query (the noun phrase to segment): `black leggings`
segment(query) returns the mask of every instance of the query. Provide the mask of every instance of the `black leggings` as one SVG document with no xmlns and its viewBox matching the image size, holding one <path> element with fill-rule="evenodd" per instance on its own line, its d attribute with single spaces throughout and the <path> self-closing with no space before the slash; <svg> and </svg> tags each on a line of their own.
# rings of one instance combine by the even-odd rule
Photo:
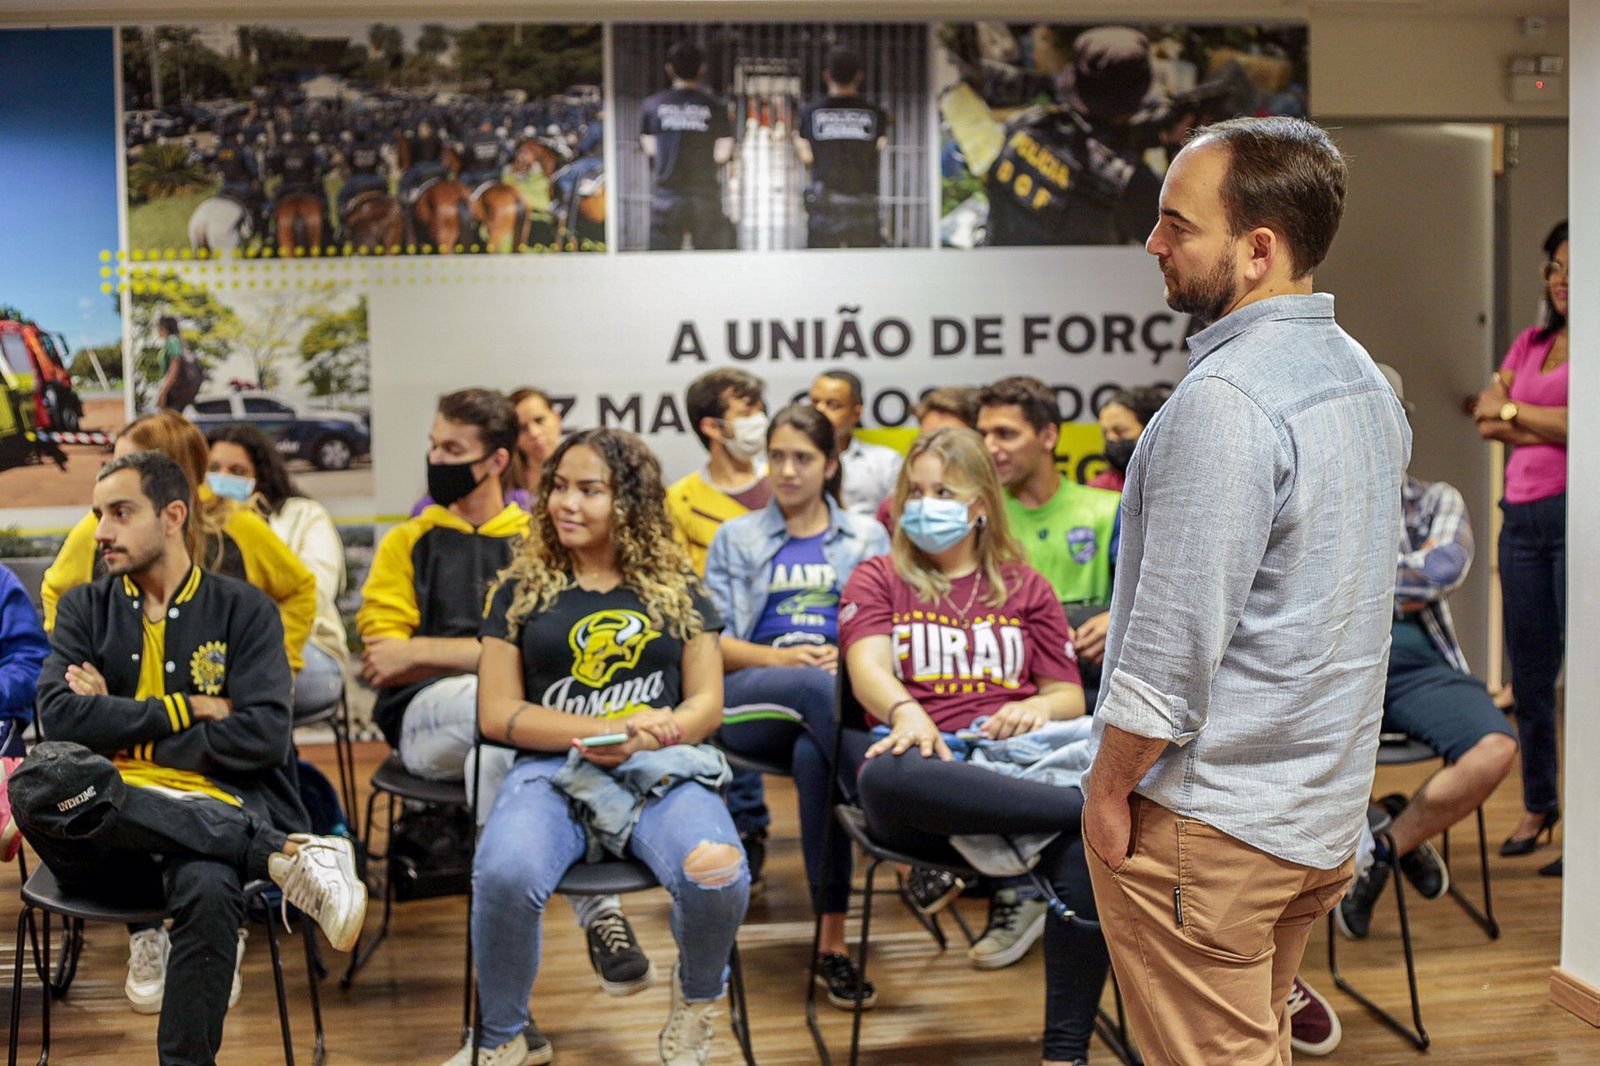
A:
<svg viewBox="0 0 1600 1066">
<path fill-rule="evenodd" d="M 964 763 L 922 757 L 913 751 L 901 756 L 883 755 L 868 761 L 858 777 L 861 800 L 873 838 L 898 851 L 966 865 L 947 839 L 952 835 L 1060 832 L 1060 836 L 1043 852 L 1036 869 L 1068 906 L 1084 919 L 1098 919 L 1080 833 L 1083 797 L 1079 789 L 1016 779 Z M 1110 960 L 1100 929 L 1050 918 L 1045 928 L 1046 1001 L 1043 1058 L 1069 1061 L 1086 1056 Z M 858 732 L 845 733 L 843 762 L 858 765 L 872 738 Z"/>
</svg>

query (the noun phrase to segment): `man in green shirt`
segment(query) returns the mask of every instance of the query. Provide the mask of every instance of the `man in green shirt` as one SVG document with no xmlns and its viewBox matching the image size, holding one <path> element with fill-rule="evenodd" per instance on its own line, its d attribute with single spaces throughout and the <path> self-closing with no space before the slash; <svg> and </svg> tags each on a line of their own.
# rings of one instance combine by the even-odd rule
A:
<svg viewBox="0 0 1600 1066">
<path fill-rule="evenodd" d="M 1116 493 L 1079 485 L 1061 475 L 1054 462 L 1060 416 L 1058 400 L 1050 388 L 1033 377 L 1011 376 L 981 389 L 978 428 L 1007 490 L 1006 507 L 1012 530 L 1027 553 L 1030 564 L 1050 581 L 1059 599 L 1069 607 L 1109 604 L 1119 525 L 1120 497 Z M 1080 657 L 1095 662 L 1103 648 L 1103 627 L 1093 647 L 1077 646 Z M 1091 628 L 1080 620 L 1077 628 Z"/>
</svg>

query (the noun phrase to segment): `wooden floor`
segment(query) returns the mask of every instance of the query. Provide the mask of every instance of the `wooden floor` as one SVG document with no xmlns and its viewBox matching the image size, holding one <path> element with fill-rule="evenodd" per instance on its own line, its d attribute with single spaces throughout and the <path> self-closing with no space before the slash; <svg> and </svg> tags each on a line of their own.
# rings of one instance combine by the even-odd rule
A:
<svg viewBox="0 0 1600 1066">
<path fill-rule="evenodd" d="M 1534 874 L 1555 852 L 1543 848 L 1530 858 L 1491 861 L 1502 939 L 1491 943 L 1449 900 L 1416 903 L 1412 909 L 1426 1023 L 1434 1041 L 1426 1060 L 1331 987 L 1323 932 L 1314 935 L 1302 973 L 1330 998 L 1342 1019 L 1345 1039 L 1327 1062 L 1382 1064 L 1441 1063 L 1593 1066 L 1600 1061 L 1600 1034 L 1548 1001 L 1548 979 L 1559 953 L 1560 883 Z M 885 898 L 875 912 L 871 973 L 880 989 L 879 1006 L 864 1020 L 862 1061 L 876 1066 L 1036 1064 L 1043 996 L 1039 949 L 1010 970 L 978 974 L 955 947 L 943 955 L 897 903 Z M 347 993 L 331 977 L 322 987 L 331 1064 L 435 1064 L 460 1047 L 464 899 L 454 898 L 399 905 L 393 935 Z M 765 898 L 753 904 L 741 937 L 757 1058 L 762 1065 L 816 1062 L 803 1016 L 804 973 L 812 926 L 805 903 L 792 788 L 787 780 L 771 780 L 768 793 L 775 820 Z M 544 959 L 533 1000 L 535 1017 L 555 1046 L 557 1064 L 655 1064 L 655 1037 L 668 1009 L 665 981 L 629 999 L 615 999 L 598 990 L 569 908 L 557 903 L 547 920 Z M 76 983 L 54 1010 L 54 1062 L 76 1066 L 154 1062 L 155 1019 L 131 1014 L 122 992 L 128 941 L 123 928 L 91 924 Z M 242 1001 L 230 1016 L 221 1064 L 241 1066 L 282 1062 L 264 931 L 258 925 L 250 936 Z M 1346 975 L 1398 1011 L 1404 1004 L 1404 981 L 1392 897 L 1385 897 L 1367 942 L 1341 945 Z M 626 911 L 663 976 L 674 959 L 664 892 L 630 897 Z M 310 1062 L 309 1012 L 297 941 L 290 941 L 291 989 L 299 1062 Z M 1520 806 L 1514 777 L 1490 801 L 1491 846 L 1509 832 Z M 24 992 L 22 1060 L 33 1062 L 39 1033 L 39 987 L 29 972 Z M 1426 770 L 1381 770 L 1379 790 L 1414 789 Z M 1470 834 L 1456 840 L 1456 879 L 1476 886 Z M 823 1007 L 835 1051 L 847 1047 L 849 1015 Z M 740 1061 L 725 1027 L 711 1061 L 722 1065 Z M 371 743 L 358 749 L 363 783 L 383 752 Z M 16 866 L 0 868 L 0 895 L 15 898 Z M 13 921 L 4 921 L 4 974 L 9 980 Z M 331 749 L 312 745 L 304 753 L 331 770 Z M 982 902 L 962 901 L 972 923 L 982 926 Z M 1090 1051 L 1096 1066 L 1115 1061 L 1098 1042 Z"/>
</svg>

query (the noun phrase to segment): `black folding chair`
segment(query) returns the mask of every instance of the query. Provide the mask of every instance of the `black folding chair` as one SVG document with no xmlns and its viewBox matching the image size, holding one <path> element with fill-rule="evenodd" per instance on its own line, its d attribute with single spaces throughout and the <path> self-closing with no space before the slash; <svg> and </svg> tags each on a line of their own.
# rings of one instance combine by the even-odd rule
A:
<svg viewBox="0 0 1600 1066">
<path fill-rule="evenodd" d="M 1404 876 L 1399 868 L 1394 841 L 1386 830 L 1374 834 L 1394 858 L 1387 862 L 1396 900 L 1411 1014 L 1411 1025 L 1404 1024 L 1357 989 L 1342 975 L 1337 960 L 1339 939 L 1333 914 L 1328 917 L 1328 958 L 1330 972 L 1336 987 L 1354 999 L 1380 1022 L 1412 1043 L 1419 1051 L 1428 1049 L 1431 1039 L 1423 1025 L 1409 918 L 1405 899 Z M 1481 804 L 1476 812 L 1479 864 L 1483 902 L 1482 911 L 1458 888 L 1453 872 L 1448 894 L 1491 940 L 1498 939 L 1500 930 L 1494 914 L 1484 812 Z M 1438 753 L 1421 741 L 1403 734 L 1384 734 L 1380 741 L 1376 761 L 1379 766 L 1409 765 L 1439 759 Z M 1448 869 L 1450 862 L 1450 832 L 1447 828 L 1442 835 L 1442 857 Z"/>
<path fill-rule="evenodd" d="M 350 989 L 359 971 L 364 967 L 378 947 L 388 937 L 395 898 L 394 865 L 389 861 L 393 846 L 392 833 L 397 820 L 397 808 L 406 801 L 441 807 L 472 811 L 473 805 L 469 802 L 464 782 L 437 781 L 420 777 L 406 770 L 398 753 L 391 753 L 372 776 L 363 829 L 362 848 L 371 870 L 373 858 L 384 861 L 387 867 L 384 879 L 384 906 L 379 930 L 355 949 L 341 982 L 341 988 Z M 380 794 L 386 796 L 389 836 L 384 853 L 373 853 L 372 836 L 376 800 Z M 463 1000 L 463 1032 L 471 1028 L 473 959 L 470 934 L 466 937 Z M 470 852 L 475 845 L 475 835 L 469 833 L 466 843 Z M 467 892 L 470 912 L 470 886 Z"/>
<path fill-rule="evenodd" d="M 21 890 L 23 906 L 17 923 L 12 990 L 8 1060 L 9 1066 L 17 1064 L 25 942 L 33 944 L 34 966 L 42 981 L 42 1047 L 37 1066 L 47 1066 L 51 1048 L 51 1000 L 64 996 L 73 979 L 82 945 L 82 922 L 95 921 L 123 924 L 149 924 L 163 922 L 168 915 L 165 907 L 140 908 L 114 905 L 75 895 L 62 888 L 49 868 L 41 863 L 27 878 Z M 295 1061 L 280 948 L 274 910 L 262 897 L 278 890 L 270 880 L 256 880 L 243 886 L 247 908 L 259 903 L 265 915 L 273 967 L 279 1017 L 286 1065 L 293 1066 Z M 326 1055 L 320 1000 L 315 937 L 311 919 L 300 916 L 315 1031 L 313 1064 L 321 1066 Z M 50 952 L 50 917 L 59 914 L 68 924 L 68 936 L 63 940 L 63 962 L 52 978 Z M 36 923 L 35 912 L 44 913 L 42 934 Z"/>
<path fill-rule="evenodd" d="M 636 893 L 661 887 L 659 880 L 645 863 L 635 860 L 608 860 L 580 862 L 569 869 L 555 889 L 555 893 L 571 897 L 595 897 Z M 729 974 L 730 1024 L 747 1066 L 756 1066 L 748 1024 L 748 1007 L 738 947 L 736 939 L 730 952 Z M 473 990 L 470 1000 L 473 1006 L 470 1029 L 473 1052 L 472 1066 L 477 1066 L 482 1032 L 481 1008 L 478 1004 L 473 971 L 469 970 L 469 984 Z M 473 822 L 477 825 L 477 801 L 481 793 L 481 776 L 482 750 L 486 747 L 516 750 L 507 745 L 485 739 L 479 734 L 477 741 L 476 776 L 473 792 Z M 470 955 L 471 892 L 469 890 L 468 925 L 469 959 Z"/>
<path fill-rule="evenodd" d="M 353 748 L 350 732 L 347 690 L 342 685 L 338 699 L 325 707 L 315 709 L 293 719 L 293 728 L 328 723 L 334 738 L 340 802 L 349 820 L 352 834 L 362 839 L 362 831 L 359 823 Z"/>
<path fill-rule="evenodd" d="M 857 1066 L 863 1005 L 861 1000 L 867 972 L 875 873 L 883 863 L 918 866 L 950 874 L 969 882 L 979 875 L 968 867 L 906 854 L 886 847 L 871 836 L 862 808 L 845 800 L 838 775 L 843 753 L 843 736 L 846 728 L 865 729 L 867 714 L 853 693 L 842 656 L 839 669 L 835 748 L 833 752 L 830 805 L 835 814 L 835 820 L 871 860 L 865 873 L 862 922 L 856 961 L 858 979 L 853 1010 L 849 1066 Z M 1110 975 L 1116 1006 L 1115 1021 L 1102 1009 L 1097 1009 L 1095 1031 L 1125 1066 L 1142 1066 L 1143 1061 L 1129 1037 L 1121 996 L 1114 973 Z M 819 915 L 815 927 L 810 978 L 806 1006 L 808 1023 L 822 1066 L 833 1066 L 816 1013 L 817 948 L 820 944 L 821 920 Z M 1079 917 L 1064 906 L 1047 883 L 1034 872 L 1029 875 L 1050 905 L 1055 918 L 1097 928 L 1099 923 Z"/>
</svg>

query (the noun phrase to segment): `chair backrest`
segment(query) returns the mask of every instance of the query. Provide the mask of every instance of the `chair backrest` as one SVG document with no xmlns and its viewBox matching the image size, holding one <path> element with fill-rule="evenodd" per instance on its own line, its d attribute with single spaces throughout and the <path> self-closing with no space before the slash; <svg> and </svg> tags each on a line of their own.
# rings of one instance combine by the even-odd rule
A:
<svg viewBox="0 0 1600 1066">
<path fill-rule="evenodd" d="M 53 559 L 49 557 L 28 557 L 24 558 L 7 558 L 0 561 L 14 573 L 25 590 L 36 609 L 42 613 L 42 584 L 45 571 L 52 565 Z"/>
<path fill-rule="evenodd" d="M 842 649 L 837 660 L 838 665 L 837 672 L 836 727 L 852 729 L 867 729 L 868 715 L 853 690 L 849 675 L 846 655 Z"/>
</svg>

